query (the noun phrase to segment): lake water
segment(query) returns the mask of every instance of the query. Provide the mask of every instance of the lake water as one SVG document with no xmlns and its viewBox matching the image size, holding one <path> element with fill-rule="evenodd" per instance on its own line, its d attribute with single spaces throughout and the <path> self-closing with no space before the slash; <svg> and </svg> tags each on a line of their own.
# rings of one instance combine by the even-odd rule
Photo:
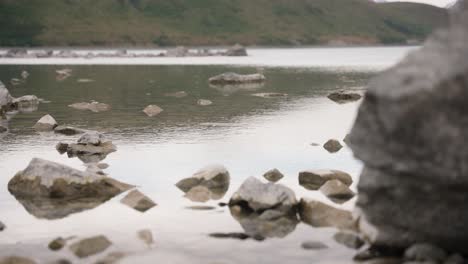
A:
<svg viewBox="0 0 468 264">
<path fill-rule="evenodd" d="M 121 59 L 62 59 L 58 60 L 0 59 L 0 80 L 5 83 L 14 97 L 32 93 L 51 102 L 39 106 L 38 111 L 16 114 L 9 122 L 9 132 L 0 136 L 0 219 L 8 228 L 0 234 L 0 256 L 13 255 L 29 256 L 43 264 L 61 258 L 80 263 L 67 249 L 52 253 L 47 247 L 48 242 L 57 237 L 106 235 L 114 244 L 104 253 L 80 262 L 90 263 L 110 252 L 121 251 L 129 253 L 120 263 L 311 263 L 350 263 L 355 251 L 338 244 L 332 237 L 338 231 L 331 228 L 316 228 L 300 223 L 285 238 L 269 238 L 263 241 L 210 238 L 208 234 L 215 232 L 243 232 L 242 226 L 231 216 L 228 208 L 218 206 L 218 202 L 226 202 L 246 178 L 253 176 L 260 178 L 268 169 L 277 168 L 286 176 L 279 182 L 294 190 L 298 199 L 304 197 L 316 199 L 338 207 L 352 210 L 354 199 L 342 205 L 335 205 L 320 193 L 306 190 L 298 184 L 298 172 L 308 169 L 339 169 L 352 174 L 356 185 L 361 167 L 347 147 L 335 154 L 330 154 L 320 146 L 311 146 L 311 142 L 322 144 L 331 138 L 342 140 L 351 128 L 359 102 L 338 105 L 326 97 L 330 92 L 341 89 L 362 90 L 370 78 L 379 71 L 392 65 L 414 48 L 382 48 L 255 49 L 245 58 L 211 57 L 207 58 Z M 118 151 L 109 155 L 103 162 L 111 165 L 104 171 L 115 179 L 135 185 L 159 205 L 143 214 L 120 203 L 121 195 L 95 208 L 58 219 L 46 219 L 30 213 L 7 191 L 7 183 L 19 170 L 24 169 L 32 158 L 37 157 L 66 164 L 79 169 L 86 169 L 82 161 L 59 154 L 54 148 L 58 141 L 73 142 L 79 137 L 36 132 L 31 128 L 39 118 L 47 113 L 52 115 L 60 124 L 101 131 L 118 146 Z M 231 174 L 229 190 L 223 198 L 205 203 L 191 202 L 174 184 L 209 164 L 223 164 Z M 266 85 L 245 90 L 231 87 L 209 87 L 208 77 L 227 71 L 243 73 L 263 72 L 267 79 Z M 110 104 L 113 109 L 100 113 L 84 112 L 67 107 L 72 103 L 92 100 Z M 150 228 L 156 243 L 149 248 L 137 238 L 136 231 Z M 320 241 L 328 245 L 328 249 L 315 251 L 301 249 L 301 243 L 310 240 Z M 149 104 L 157 104 L 165 110 L 159 115 L 150 119 L 141 110 Z M 62 81 L 56 81 L 55 69 L 72 68 L 72 76 Z M 259 92 L 288 93 L 287 97 L 269 99 L 251 96 Z M 24 69 L 31 74 L 24 84 L 10 86 L 9 79 L 18 78 Z M 183 98 L 168 97 L 164 94 L 185 90 L 189 95 Z M 187 208 L 196 205 L 214 206 L 213 210 L 198 211 Z M 210 99 L 214 105 L 198 106 L 197 99 Z M 90 79 L 94 82 L 78 82 L 77 79 Z"/>
</svg>

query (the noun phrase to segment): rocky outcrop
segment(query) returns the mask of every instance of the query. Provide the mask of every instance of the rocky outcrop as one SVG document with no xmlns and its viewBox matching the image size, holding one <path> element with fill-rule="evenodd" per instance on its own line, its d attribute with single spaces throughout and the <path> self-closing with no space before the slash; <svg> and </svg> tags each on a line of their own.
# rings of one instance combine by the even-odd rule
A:
<svg viewBox="0 0 468 264">
<path fill-rule="evenodd" d="M 10 94 L 8 90 L 2 82 L 0 80 L 0 109 L 2 109 L 5 111 L 9 110 L 10 109 L 13 102 L 13 98 Z"/>
<path fill-rule="evenodd" d="M 425 242 L 436 245 L 449 251 L 468 254 L 468 206 L 466 202 L 466 194 L 468 190 L 468 148 L 463 147 L 468 136 L 468 111 L 466 100 L 468 96 L 468 29 L 468 1 L 460 1 L 461 10 L 453 15 L 448 29 L 437 32 L 430 38 L 422 48 L 409 54 L 403 61 L 371 81 L 350 136 L 349 143 L 357 158 L 363 161 L 365 166 L 358 185 L 357 213 L 360 213 L 360 229 L 373 245 L 401 248 L 406 248 L 415 243 Z"/>
<path fill-rule="evenodd" d="M 139 191 L 137 190 L 133 190 L 124 197 L 121 201 L 121 203 L 126 205 L 136 210 L 141 212 L 145 212 L 157 205 L 156 203 Z"/>
<path fill-rule="evenodd" d="M 111 109 L 110 105 L 107 104 L 94 101 L 89 102 L 91 103 L 85 102 L 75 103 L 68 106 L 70 107 L 79 110 L 88 110 L 96 113 L 101 112 L 108 111 Z"/>
<path fill-rule="evenodd" d="M 221 165 L 212 165 L 201 169 L 198 171 L 191 177 L 180 180 L 176 185 L 181 191 L 185 192 L 185 197 L 192 201 L 199 202 L 206 202 L 210 200 L 218 200 L 224 197 L 229 188 L 230 182 L 230 177 L 229 173 L 225 167 Z"/>
<path fill-rule="evenodd" d="M 248 74 L 244 75 L 230 72 L 226 73 L 225 73 L 209 78 L 209 83 L 214 85 L 219 84 L 223 85 L 226 84 L 236 84 L 255 83 L 261 83 L 266 81 L 266 79 L 264 75 L 259 73 L 253 74 Z"/>
<path fill-rule="evenodd" d="M 40 119 L 38 121 L 33 127 L 36 131 L 52 131 L 58 125 L 56 121 L 50 114 L 44 116 Z"/>
<path fill-rule="evenodd" d="M 78 257 L 81 258 L 85 258 L 102 252 L 112 245 L 111 241 L 109 241 L 106 237 L 101 235 L 102 236 L 97 236 L 85 239 L 82 240 L 74 243 L 69 247 L 72 252 Z"/>
</svg>

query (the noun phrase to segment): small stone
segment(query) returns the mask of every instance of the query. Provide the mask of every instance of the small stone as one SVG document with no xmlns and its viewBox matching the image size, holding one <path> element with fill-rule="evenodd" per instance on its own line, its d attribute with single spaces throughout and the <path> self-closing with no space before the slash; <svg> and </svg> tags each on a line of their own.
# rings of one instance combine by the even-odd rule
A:
<svg viewBox="0 0 468 264">
<path fill-rule="evenodd" d="M 163 109 L 156 105 L 148 105 L 143 111 L 147 116 L 152 117 L 157 115 L 164 111 L 163 110 Z"/>
<path fill-rule="evenodd" d="M 21 74 L 21 75 L 23 79 L 27 79 L 29 77 L 29 73 L 27 71 L 23 70 Z"/>
<path fill-rule="evenodd" d="M 275 168 L 267 172 L 263 175 L 264 178 L 271 182 L 277 182 L 285 176 L 279 171 L 279 170 Z"/>
<path fill-rule="evenodd" d="M 146 243 L 148 245 L 150 245 L 154 243 L 153 236 L 151 230 L 147 229 L 142 230 L 138 231 L 137 235 L 139 239 Z"/>
<path fill-rule="evenodd" d="M 109 164 L 105 163 L 101 163 L 97 164 L 97 167 L 102 170 L 107 169 L 109 166 Z"/>
<path fill-rule="evenodd" d="M 100 235 L 102 236 L 97 236 L 81 240 L 82 241 L 76 242 L 70 246 L 70 249 L 77 257 L 82 258 L 86 258 L 86 257 L 100 253 L 104 251 L 109 247 L 110 247 L 112 243 L 104 236 Z"/>
<path fill-rule="evenodd" d="M 317 241 L 305 241 L 307 242 L 303 242 L 301 245 L 302 248 L 308 250 L 320 250 L 330 248 L 327 245 L 321 242 Z"/>
<path fill-rule="evenodd" d="M 50 242 L 48 246 L 50 250 L 57 251 L 63 248 L 66 244 L 66 240 L 60 237 L 59 237 Z"/>
<path fill-rule="evenodd" d="M 182 98 L 187 96 L 188 94 L 184 91 L 177 91 L 179 92 L 170 93 L 166 93 L 165 96 L 169 97 Z"/>
<path fill-rule="evenodd" d="M 339 141 L 334 139 L 331 139 L 325 143 L 323 147 L 330 153 L 335 153 L 342 149 L 342 147 L 343 147 Z"/>
<path fill-rule="evenodd" d="M 212 84 L 217 84 L 221 85 L 232 84 L 253 83 L 262 83 L 266 81 L 265 75 L 261 74 L 249 74 L 245 75 L 229 72 L 225 73 L 209 78 L 209 83 Z"/>
<path fill-rule="evenodd" d="M 58 144 L 57 142 L 56 149 L 60 154 L 66 153 L 68 149 L 69 144 L 61 142 L 59 142 Z"/>
<path fill-rule="evenodd" d="M 202 211 L 215 210 L 216 208 L 217 207 L 209 206 L 189 206 L 185 208 L 188 208 L 186 209 L 197 210 Z"/>
<path fill-rule="evenodd" d="M 205 99 L 199 99 L 197 102 L 198 105 L 203 106 L 208 106 L 213 104 L 213 102 L 209 100 Z"/>
<path fill-rule="evenodd" d="M 349 232 L 343 232 L 343 231 L 335 234 L 333 238 L 337 242 L 349 248 L 354 249 L 358 249 L 362 247 L 365 243 L 357 234 Z"/>
<path fill-rule="evenodd" d="M 124 204 L 135 209 L 136 210 L 141 212 L 145 212 L 158 204 L 155 203 L 149 198 L 139 191 L 137 190 L 133 190 L 124 197 L 120 202 Z"/>
<path fill-rule="evenodd" d="M 14 256 L 8 256 L 10 257 L 5 257 L 0 259 L 0 264 L 36 264 L 36 262 L 30 259 L 22 257 Z"/>
<path fill-rule="evenodd" d="M 58 125 L 56 121 L 53 117 L 49 115 L 46 115 L 42 117 L 33 127 L 36 131 L 52 131 Z"/>
<path fill-rule="evenodd" d="M 210 237 L 223 239 L 226 238 L 230 238 L 242 240 L 246 240 L 246 239 L 250 238 L 250 236 L 244 233 L 213 233 L 209 234 Z"/>
<path fill-rule="evenodd" d="M 310 143 L 311 146 L 316 147 L 320 146 L 320 144 L 318 143 Z"/>
<path fill-rule="evenodd" d="M 245 47 L 239 44 L 237 44 L 226 50 L 227 51 L 223 54 L 226 56 L 246 56 L 248 55 L 246 50 Z"/>
<path fill-rule="evenodd" d="M 334 92 L 328 95 L 328 98 L 333 101 L 340 104 L 357 101 L 361 99 L 362 97 L 360 94 L 352 92 L 342 91 L 338 91 L 340 92 Z"/>
<path fill-rule="evenodd" d="M 349 200 L 355 196 L 355 194 L 352 190 L 351 191 L 347 185 L 338 180 L 328 180 L 322 187 L 321 185 L 320 191 L 331 200 L 336 203 L 342 204 L 343 203 Z"/>
<path fill-rule="evenodd" d="M 427 244 L 421 243 L 422 244 L 417 244 L 413 245 L 407 249 L 406 250 L 404 254 L 404 256 L 405 260 L 418 261 L 428 261 L 441 262 L 445 260 L 447 256 L 447 253 L 442 249 L 438 247 L 431 244 Z"/>
</svg>

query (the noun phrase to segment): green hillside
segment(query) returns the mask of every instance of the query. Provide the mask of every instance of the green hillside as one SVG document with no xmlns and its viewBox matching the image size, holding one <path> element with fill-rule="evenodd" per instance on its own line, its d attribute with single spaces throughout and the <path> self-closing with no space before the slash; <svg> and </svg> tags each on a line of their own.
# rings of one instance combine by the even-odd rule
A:
<svg viewBox="0 0 468 264">
<path fill-rule="evenodd" d="M 249 45 L 333 44 L 364 44 L 381 43 L 388 44 L 405 43 L 409 40 L 422 40 L 435 28 L 445 24 L 447 20 L 447 10 L 427 5 L 408 3 L 375 4 L 365 0 L 0 0 L 0 46 L 142 46 L 193 45 L 224 45 L 238 43 Z"/>
</svg>

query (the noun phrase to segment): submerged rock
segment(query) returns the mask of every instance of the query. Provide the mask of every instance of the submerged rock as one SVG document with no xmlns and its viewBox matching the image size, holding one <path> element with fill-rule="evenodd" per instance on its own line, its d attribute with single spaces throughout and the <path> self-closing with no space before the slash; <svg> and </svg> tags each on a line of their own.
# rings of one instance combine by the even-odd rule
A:
<svg viewBox="0 0 468 264">
<path fill-rule="evenodd" d="M 5 111 L 10 109 L 13 102 L 13 97 L 12 97 L 7 89 L 4 84 L 0 81 L 0 109 L 6 110 Z"/>
<path fill-rule="evenodd" d="M 365 243 L 356 233 L 350 232 L 345 232 L 341 231 L 341 232 L 336 233 L 333 237 L 335 241 L 349 248 L 354 249 L 358 249 L 362 247 Z"/>
<path fill-rule="evenodd" d="M 229 73 L 225 73 L 209 78 L 209 83 L 212 84 L 231 84 L 252 83 L 261 83 L 266 81 L 266 79 L 264 75 L 259 73 L 253 74 L 248 74 L 244 75 L 230 72 Z"/>
<path fill-rule="evenodd" d="M 320 250 L 330 248 L 327 245 L 321 242 L 317 241 L 306 241 L 301 244 L 301 246 L 302 248 L 308 250 Z"/>
<path fill-rule="evenodd" d="M 127 255 L 126 253 L 117 251 L 118 252 L 112 252 L 106 255 L 105 257 L 98 260 L 93 264 L 112 264 L 117 263 Z"/>
<path fill-rule="evenodd" d="M 299 207 L 299 212 L 301 219 L 303 222 L 315 227 L 333 227 L 341 229 L 357 230 L 356 222 L 353 218 L 351 212 L 344 210 L 335 208 L 318 201 L 305 199 L 301 199 Z"/>
<path fill-rule="evenodd" d="M 355 196 L 355 193 L 351 190 L 350 190 L 348 186 L 342 182 L 338 180 L 328 180 L 320 189 L 320 191 L 331 200 L 336 203 L 340 204 L 345 202 L 349 200 Z"/>
<path fill-rule="evenodd" d="M 205 202 L 209 200 L 218 200 L 224 197 L 229 187 L 230 181 L 230 177 L 229 173 L 225 167 L 221 165 L 211 165 L 213 166 L 208 166 L 198 171 L 191 177 L 179 181 L 176 185 L 179 189 L 186 193 L 185 197 L 192 201 L 199 202 Z"/>
<path fill-rule="evenodd" d="M 331 100 L 337 103 L 342 104 L 350 102 L 352 102 L 360 100 L 363 97 L 358 93 L 346 91 L 340 91 L 338 92 L 334 92 L 328 95 L 327 97 Z"/>
<path fill-rule="evenodd" d="M 224 54 L 226 56 L 248 56 L 247 51 L 244 46 L 240 45 L 241 44 L 236 44 L 225 51 Z"/>
<path fill-rule="evenodd" d="M 102 236 L 97 236 L 81 240 L 81 241 L 75 243 L 70 246 L 70 250 L 78 257 L 81 258 L 85 258 L 102 252 L 112 245 L 112 244 L 106 237 L 101 235 Z"/>
<path fill-rule="evenodd" d="M 363 161 L 365 167 L 362 172 L 358 186 L 357 212 L 360 216 L 361 231 L 372 244 L 389 247 L 406 248 L 416 243 L 423 242 L 433 244 L 452 252 L 468 253 L 468 205 L 466 200 L 468 189 L 468 148 L 463 147 L 468 136 L 468 110 L 466 102 L 468 95 L 468 44 L 468 1 L 459 1 L 459 10 L 454 13 L 449 24 L 449 29 L 436 32 L 422 48 L 411 53 L 400 63 L 371 81 L 350 136 L 350 145 L 357 158 Z"/>
<path fill-rule="evenodd" d="M 309 190 L 319 190 L 327 181 L 332 180 L 338 180 L 345 184 L 345 185 L 350 186 L 353 181 L 351 176 L 347 173 L 342 171 L 336 170 L 306 170 L 308 171 L 303 171 L 299 173 L 299 184 L 305 188 Z"/>
<path fill-rule="evenodd" d="M 163 109 L 156 105 L 148 105 L 143 111 L 147 116 L 152 117 L 157 115 L 164 111 L 163 110 Z"/>
<path fill-rule="evenodd" d="M 63 248 L 66 244 L 66 240 L 64 238 L 60 237 L 58 237 L 50 242 L 48 246 L 50 250 L 57 251 Z"/>
<path fill-rule="evenodd" d="M 198 105 L 203 106 L 208 106 L 213 104 L 213 102 L 209 100 L 205 99 L 199 99 L 197 102 Z"/>
<path fill-rule="evenodd" d="M 277 182 L 285 176 L 279 171 L 279 170 L 275 168 L 275 169 L 270 170 L 266 172 L 263 176 L 266 179 L 271 182 Z"/>
<path fill-rule="evenodd" d="M 251 95 L 255 97 L 268 98 L 266 99 L 271 98 L 276 98 L 287 97 L 288 95 L 289 94 L 281 93 L 255 93 Z"/>
<path fill-rule="evenodd" d="M 73 135 L 82 134 L 86 132 L 86 130 L 81 129 L 68 126 L 64 126 L 58 125 L 60 126 L 55 127 L 54 132 L 57 133 L 65 135 Z"/>
<path fill-rule="evenodd" d="M 10 256 L 8 257 L 0 258 L 0 264 L 36 264 L 36 262 L 30 259 L 22 257 L 14 256 Z"/>
<path fill-rule="evenodd" d="M 96 146 L 98 146 L 106 142 L 108 142 L 108 140 L 106 140 L 103 134 L 94 131 L 90 131 L 81 136 L 78 140 L 78 144 L 88 145 L 89 144 Z"/>
<path fill-rule="evenodd" d="M 97 101 L 93 101 L 89 103 L 85 102 L 75 103 L 68 106 L 70 107 L 79 110 L 88 110 L 96 113 L 100 112 L 109 111 L 111 107 L 108 104 L 96 102 Z"/>
<path fill-rule="evenodd" d="M 156 203 L 155 203 L 149 198 L 139 191 L 137 190 L 133 190 L 124 197 L 120 202 L 136 210 L 141 212 L 145 212 L 157 205 Z"/>
<path fill-rule="evenodd" d="M 325 143 L 323 147 L 330 153 L 335 153 L 341 150 L 343 146 L 341 144 L 338 140 L 334 139 L 330 139 Z"/>
<path fill-rule="evenodd" d="M 224 95 L 224 96 L 228 96 L 235 93 L 240 92 L 251 92 L 256 91 L 264 87 L 265 83 L 261 82 L 262 83 L 251 83 L 231 84 L 209 84 L 210 88 L 212 88 L 218 91 Z"/>
<path fill-rule="evenodd" d="M 0 221 L 0 231 L 2 231 L 6 229 L 6 227 L 4 223 Z"/>
<path fill-rule="evenodd" d="M 52 131 L 58 125 L 56 121 L 50 114 L 44 116 L 32 127 L 37 131 Z"/>
<path fill-rule="evenodd" d="M 28 78 L 30 74 L 25 70 L 24 69 L 21 73 L 21 76 L 23 79 L 27 79 Z"/>
</svg>

